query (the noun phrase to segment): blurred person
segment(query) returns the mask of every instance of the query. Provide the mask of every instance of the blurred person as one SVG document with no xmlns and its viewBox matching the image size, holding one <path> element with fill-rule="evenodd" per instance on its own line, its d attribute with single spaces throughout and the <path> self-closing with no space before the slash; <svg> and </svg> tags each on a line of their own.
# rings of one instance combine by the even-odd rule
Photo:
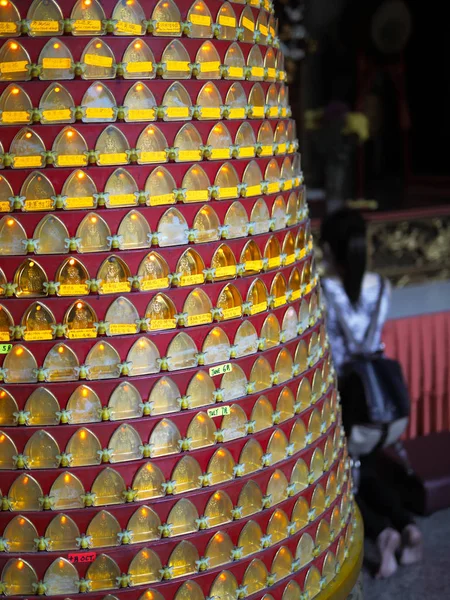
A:
<svg viewBox="0 0 450 600">
<path fill-rule="evenodd" d="M 378 579 L 393 575 L 398 568 L 397 555 L 402 565 L 417 563 L 422 557 L 422 536 L 410 513 L 405 507 L 400 490 L 384 479 L 377 469 L 377 458 L 383 447 L 398 440 L 406 426 L 407 418 L 396 418 L 406 414 L 394 407 L 382 426 L 369 418 L 373 407 L 366 407 L 370 400 L 380 400 L 385 381 L 378 382 L 376 377 L 384 374 L 388 384 L 400 382 L 394 392 L 407 393 L 399 364 L 384 357 L 381 337 L 383 327 L 388 315 L 390 300 L 390 284 L 380 276 L 366 271 L 367 246 L 365 221 L 357 211 L 342 209 L 326 217 L 321 228 L 321 234 L 326 272 L 322 282 L 327 309 L 327 328 L 335 366 L 338 374 L 344 428 L 349 439 L 349 452 L 353 461 L 360 468 L 356 470 L 356 499 L 363 518 L 366 535 L 374 541 L 380 555 L 380 562 L 376 575 Z M 355 386 L 354 376 L 359 367 L 362 380 Z M 368 367 L 369 376 L 365 378 L 364 367 Z M 379 395 L 370 394 L 371 385 Z M 394 375 L 388 371 L 393 367 Z M 373 365 L 382 370 L 377 372 Z"/>
</svg>

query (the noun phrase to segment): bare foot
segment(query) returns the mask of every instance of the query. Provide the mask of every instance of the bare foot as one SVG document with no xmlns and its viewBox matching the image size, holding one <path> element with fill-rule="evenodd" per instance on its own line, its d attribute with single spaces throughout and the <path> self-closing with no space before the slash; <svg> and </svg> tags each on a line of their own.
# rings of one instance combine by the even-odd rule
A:
<svg viewBox="0 0 450 600">
<path fill-rule="evenodd" d="M 391 528 L 386 528 L 378 535 L 376 542 L 377 547 L 380 553 L 381 559 L 380 565 L 376 577 L 378 579 L 382 579 L 387 578 L 393 575 L 397 569 L 396 553 L 401 544 L 401 536 L 397 531 Z"/>
<path fill-rule="evenodd" d="M 415 524 L 407 525 L 402 532 L 402 549 L 400 557 L 400 563 L 403 565 L 410 565 L 421 561 L 423 556 L 423 551 L 422 534 L 418 527 Z"/>
</svg>

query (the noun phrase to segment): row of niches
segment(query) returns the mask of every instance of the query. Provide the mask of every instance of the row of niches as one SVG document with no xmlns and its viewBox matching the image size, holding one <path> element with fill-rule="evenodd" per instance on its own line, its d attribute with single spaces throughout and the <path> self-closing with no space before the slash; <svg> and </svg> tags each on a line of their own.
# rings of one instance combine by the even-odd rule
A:
<svg viewBox="0 0 450 600">
<path fill-rule="evenodd" d="M 196 548 L 192 542 L 185 540 L 176 545 L 170 554 L 164 553 L 163 560 L 150 548 L 144 548 L 130 561 L 126 572 L 122 572 L 115 560 L 106 554 L 99 555 L 86 571 L 85 577 L 81 577 L 76 567 L 65 558 L 59 557 L 47 569 L 41 582 L 31 564 L 21 558 L 11 558 L 2 569 L 2 584 L 7 596 L 23 596 L 32 594 L 52 596 L 82 593 L 92 591 L 120 589 L 138 585 L 146 585 L 202 573 L 241 560 L 248 562 L 250 557 L 261 549 L 256 540 L 248 541 L 245 549 L 248 553 L 246 557 L 235 556 L 239 551 L 226 531 L 219 531 L 213 536 L 204 540 L 200 548 Z M 304 585 L 316 594 L 323 588 L 322 575 L 329 584 L 340 570 L 340 563 L 345 561 L 346 554 L 345 549 L 351 545 L 351 530 L 346 525 L 351 516 L 351 503 L 349 503 L 348 517 L 335 525 L 338 529 L 333 536 L 331 528 L 332 515 L 323 518 L 318 525 L 311 528 L 312 535 L 305 533 L 286 545 L 281 545 L 275 553 L 271 552 L 264 558 L 269 564 L 269 569 L 260 558 L 252 560 L 243 575 L 244 584 L 248 580 L 240 597 L 252 595 L 251 589 L 256 590 L 272 586 L 288 578 L 314 561 L 317 556 L 327 552 L 321 574 L 316 567 L 311 567 L 309 573 L 318 573 L 315 582 L 312 577 L 306 578 Z M 336 549 L 337 557 L 332 551 L 326 552 L 333 545 Z M 233 575 L 226 571 L 230 580 L 237 583 Z M 219 579 L 220 589 L 225 585 Z M 265 540 L 266 549 L 271 548 Z"/>
<path fill-rule="evenodd" d="M 276 468 L 268 478 L 260 476 L 265 470 L 254 471 L 251 479 L 241 479 L 241 469 L 225 447 L 218 448 L 211 456 L 204 470 L 193 456 L 185 454 L 173 461 L 171 466 L 162 470 L 155 462 L 148 461 L 137 467 L 130 478 L 130 471 L 126 471 L 126 479 L 130 480 L 131 486 L 125 486 L 124 474 L 108 466 L 102 467 L 94 477 L 90 485 L 83 484 L 74 471 L 50 471 L 44 474 L 45 490 L 40 486 L 40 472 L 13 474 L 12 483 L 3 488 L 1 511 L 21 512 L 89 510 L 91 515 L 98 506 L 110 506 L 116 515 L 115 507 L 123 509 L 131 503 L 138 503 L 159 499 L 166 499 L 152 505 L 156 511 L 163 510 L 167 500 L 170 504 L 172 497 L 201 491 L 202 502 L 211 497 L 204 488 L 219 486 L 213 493 L 222 492 L 221 485 L 227 483 L 227 492 L 234 497 L 238 510 L 233 512 L 234 518 L 244 518 L 276 505 L 308 488 L 326 474 L 329 482 L 321 481 L 328 494 L 336 485 L 341 489 L 346 478 L 346 456 L 340 459 L 335 476 L 330 471 L 344 444 L 344 433 L 337 423 L 333 432 L 329 434 L 322 448 L 318 447 L 312 452 L 310 458 L 291 459 L 283 470 Z M 244 457 L 248 461 L 255 454 L 260 455 L 260 445 L 251 439 L 245 446 L 246 450 Z"/>
<path fill-rule="evenodd" d="M 165 91 L 158 102 L 146 83 L 139 81 L 128 89 L 122 102 L 114 95 L 107 84 L 97 81 L 88 88 L 81 99 L 81 104 L 76 105 L 70 92 L 63 84 L 52 83 L 40 97 L 39 105 L 35 106 L 27 91 L 17 84 L 10 84 L 0 96 L 0 124 L 4 125 L 41 123 L 46 124 L 69 124 L 78 121 L 89 123 L 124 121 L 128 123 L 153 121 L 157 119 L 166 121 L 196 120 L 240 119 L 285 118 L 291 114 L 286 87 L 271 84 L 265 93 L 260 83 L 255 83 L 247 94 L 240 82 L 232 83 L 225 94 L 221 85 L 222 94 L 213 82 L 206 82 L 196 96 L 192 97 L 193 91 L 189 93 L 181 82 L 164 85 Z M 264 139 L 257 141 L 264 145 L 274 144 L 275 139 L 270 140 L 270 133 L 266 123 Z M 295 123 L 291 123 L 290 127 L 295 127 Z"/>
<path fill-rule="evenodd" d="M 116 386 L 105 400 L 104 407 L 96 391 L 85 385 L 78 386 L 71 394 L 67 401 L 56 397 L 51 390 L 41 386 L 33 391 L 28 398 L 19 398 L 21 409 L 13 396 L 14 391 L 7 388 L 0 388 L 0 426 L 49 426 L 61 424 L 79 424 L 136 419 L 145 416 L 158 416 L 211 406 L 223 398 L 223 388 L 217 388 L 211 375 L 206 370 L 199 370 L 186 384 L 182 392 L 175 381 L 169 377 L 163 377 L 156 382 L 147 393 L 141 392 L 130 382 L 123 382 Z M 236 405 L 223 409 L 208 411 L 212 414 L 224 412 L 225 414 L 220 426 L 225 441 L 241 437 L 251 431 L 258 432 L 283 422 L 300 413 L 316 403 L 334 381 L 330 355 L 321 368 L 317 366 L 311 381 L 305 376 L 300 382 L 289 387 L 285 386 L 279 393 L 274 408 L 265 395 L 256 399 L 248 418 L 245 412 Z M 307 366 L 307 349 L 303 347 L 303 364 L 300 368 Z M 332 396 L 332 409 L 337 400 Z"/>
<path fill-rule="evenodd" d="M 191 227 L 178 209 L 163 213 L 156 228 L 156 232 L 152 233 L 149 223 L 150 211 L 140 211 L 132 210 L 121 215 L 92 213 L 83 216 L 81 212 L 75 217 L 63 215 L 46 215 L 36 223 L 8 215 L 0 218 L 0 256 L 21 256 L 32 253 L 39 254 L 55 254 L 107 252 L 111 250 L 137 250 L 155 246 L 166 247 L 165 240 L 170 241 L 173 246 L 192 243 L 200 244 L 225 240 L 241 239 L 242 244 L 248 236 L 260 236 L 292 227 L 305 217 L 305 208 L 302 204 L 303 196 L 291 192 L 287 204 L 282 196 L 278 196 L 270 206 L 270 201 L 260 198 L 253 203 L 245 202 L 247 209 L 251 209 L 249 216 L 241 201 L 224 206 L 223 223 L 213 206 L 203 205 L 193 217 Z M 261 259 L 280 257 L 280 260 L 265 265 L 265 269 L 284 264 L 288 265 L 304 257 L 310 250 L 311 237 L 308 223 L 303 230 L 291 229 L 279 239 L 276 233 L 268 239 L 256 237 L 252 238 L 260 249 Z M 223 265 L 212 259 L 211 268 L 237 265 L 236 252 L 238 246 L 229 241 L 234 250 L 225 243 L 222 251 L 231 258 Z M 168 237 L 163 227 L 169 221 L 173 222 L 178 217 L 177 227 L 171 228 L 171 237 L 175 232 L 176 238 Z M 25 207 L 27 202 L 38 202 L 38 200 L 23 200 Z M 286 258 L 282 261 L 281 254 L 286 254 Z M 114 228 L 114 232 L 110 230 L 109 222 Z M 169 266 L 161 270 L 169 272 Z M 68 221 L 70 232 L 64 222 Z M 39 175 L 40 181 L 44 181 L 44 177 Z"/>
<path fill-rule="evenodd" d="M 283 82 L 285 77 L 283 52 L 267 48 L 264 57 L 259 45 L 251 45 L 246 59 L 243 52 L 248 50 L 236 41 L 228 45 L 228 50 L 223 54 L 223 43 L 215 44 L 211 41 L 206 41 L 196 50 L 197 44 L 173 40 L 168 43 L 160 55 L 160 61 L 156 61 L 153 51 L 144 40 L 133 40 L 123 54 L 111 44 L 96 37 L 89 41 L 81 53 L 78 49 L 76 60 L 67 44 L 60 39 L 52 38 L 43 47 L 40 53 L 35 56 L 37 62 L 33 63 L 28 50 L 20 42 L 11 40 L 4 42 L 0 50 L 0 82 L 15 81 L 29 81 L 33 79 L 44 81 L 58 81 L 71 80 L 77 77 L 86 80 L 125 78 L 151 79 L 157 77 L 163 79 L 191 79 L 206 80 L 215 79 Z M 222 60 L 218 48 L 222 54 Z"/>
<path fill-rule="evenodd" d="M 273 15 L 273 5 L 267 0 L 253 0 L 248 4 L 255 8 L 262 8 L 257 18 L 250 8 L 243 8 L 238 22 L 235 11 L 228 2 L 224 2 L 215 16 L 215 23 L 207 5 L 201 0 L 196 0 L 183 16 L 174 0 L 158 0 L 150 13 L 148 3 L 144 2 L 146 11 L 139 0 L 120 0 L 106 12 L 103 7 L 106 3 L 95 0 L 80 0 L 69 4 L 67 12 L 54 0 L 34 0 L 26 12 L 21 13 L 12 0 L 4 0 L 0 6 L 0 37 L 14 37 L 25 34 L 33 37 L 70 34 L 76 36 L 112 34 L 118 36 L 142 35 L 167 36 L 174 37 L 183 35 L 194 38 L 239 39 L 243 41 L 257 41 L 263 44 L 276 43 L 277 28 L 278 24 Z M 238 4 L 246 4 L 241 0 L 230 0 Z"/>
<path fill-rule="evenodd" d="M 165 538 L 172 538 L 226 525 L 276 506 L 286 492 L 266 498 L 266 507 L 260 487 L 253 482 L 242 489 L 237 505 L 233 507 L 233 502 L 225 490 L 214 492 L 207 502 L 203 513 L 187 497 L 174 502 L 166 517 L 161 518 L 158 510 L 165 515 L 167 508 L 161 509 L 161 503 L 151 506 L 142 505 L 130 516 L 120 514 L 120 522 L 112 513 L 105 510 L 99 511 L 92 519 L 81 525 L 68 514 L 49 515 L 50 522 L 43 524 L 42 519 L 36 524 L 24 514 L 14 515 L 0 532 L 0 552 L 15 553 L 48 551 L 57 552 L 80 549 L 112 547 L 131 544 L 141 544 Z M 264 532 L 256 520 L 249 520 L 239 535 L 237 546 L 243 548 L 241 557 L 246 557 L 261 549 L 278 543 L 308 526 L 313 521 L 320 518 L 341 493 L 341 484 L 337 482 L 336 471 L 330 471 L 325 490 L 320 483 L 315 486 L 310 503 L 302 496 L 291 506 L 273 510 Z M 107 481 L 115 487 L 113 493 L 121 503 L 123 496 L 117 493 L 123 478 L 111 469 L 105 469 L 94 484 L 105 496 Z M 335 537 L 347 519 L 342 515 L 339 505 L 335 505 L 331 514 L 330 535 Z M 279 480 L 280 485 L 289 485 L 283 471 L 276 470 L 269 485 L 272 490 L 274 480 Z M 343 497 L 345 514 L 348 507 L 348 498 Z"/>
<path fill-rule="evenodd" d="M 0 161 L 3 167 L 22 168 L 41 168 L 45 166 L 66 167 L 85 167 L 89 165 L 103 166 L 137 164 L 141 165 L 171 162 L 186 162 L 208 160 L 228 160 L 232 158 L 254 158 L 258 151 L 260 156 L 267 146 L 267 156 L 279 156 L 295 152 L 297 145 L 295 140 L 287 139 L 294 127 L 287 126 L 283 120 L 279 122 L 275 135 L 269 122 L 265 120 L 258 131 L 258 142 L 251 124 L 244 121 L 237 132 L 234 140 L 225 124 L 220 122 L 214 125 L 204 141 L 195 124 L 187 123 L 181 127 L 170 145 L 163 132 L 163 127 L 151 124 L 144 127 L 136 142 L 136 146 L 132 148 L 124 132 L 115 125 L 108 125 L 93 142 L 92 149 L 82 134 L 87 133 L 91 138 L 93 133 L 83 129 L 83 133 L 75 127 L 67 126 L 52 140 L 46 145 L 36 130 L 26 127 L 19 131 L 4 150 Z M 290 157 L 284 158 L 281 169 L 276 159 L 272 158 L 266 166 L 264 176 L 260 180 L 267 186 L 273 181 L 273 191 L 266 189 L 266 193 L 275 193 L 281 189 L 280 177 L 292 183 L 292 178 L 301 176 L 300 155 L 294 154 L 292 161 Z M 252 161 L 256 166 L 261 177 L 261 171 L 256 161 Z"/>
</svg>

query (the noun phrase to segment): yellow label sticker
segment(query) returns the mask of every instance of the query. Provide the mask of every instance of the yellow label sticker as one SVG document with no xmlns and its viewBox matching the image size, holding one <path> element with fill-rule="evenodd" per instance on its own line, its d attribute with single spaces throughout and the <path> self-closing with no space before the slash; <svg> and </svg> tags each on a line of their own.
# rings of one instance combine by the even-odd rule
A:
<svg viewBox="0 0 450 600">
<path fill-rule="evenodd" d="M 259 7 L 261 3 L 260 4 L 260 0 L 250 0 L 250 3 L 249 1 L 250 6 Z"/>
<path fill-rule="evenodd" d="M 279 182 L 270 182 L 268 185 L 268 194 L 276 193 L 280 190 L 280 186 Z"/>
<path fill-rule="evenodd" d="M 252 112 L 252 117 L 255 118 L 263 118 L 264 116 L 264 107 L 262 106 L 256 106 L 258 107 L 253 107 Z"/>
<path fill-rule="evenodd" d="M 127 154 L 123 152 L 124 153 L 99 154 L 99 165 L 111 165 L 127 163 L 128 159 Z"/>
<path fill-rule="evenodd" d="M 269 258 L 268 265 L 270 269 L 279 267 L 281 264 L 281 260 L 280 256 L 276 257 Z"/>
<path fill-rule="evenodd" d="M 190 70 L 188 61 L 167 61 L 166 66 L 168 71 L 172 71 L 189 72 Z"/>
<path fill-rule="evenodd" d="M 277 147 L 278 152 L 276 153 L 281 154 L 285 154 L 287 149 L 286 144 L 287 143 L 281 143 L 279 144 L 278 145 L 278 149 Z"/>
<path fill-rule="evenodd" d="M 188 316 L 187 322 L 188 326 L 192 326 L 205 324 L 210 323 L 212 322 L 212 318 L 211 313 L 205 313 L 203 314 Z"/>
<path fill-rule="evenodd" d="M 244 70 L 243 67 L 232 66 L 228 66 L 228 77 L 233 78 L 243 78 L 244 74 Z"/>
<path fill-rule="evenodd" d="M 17 168 L 34 167 L 38 167 L 42 166 L 42 162 L 43 160 L 41 156 L 16 156 L 13 160 L 13 165 Z"/>
<path fill-rule="evenodd" d="M 246 29 L 250 31 L 254 32 L 255 28 L 255 25 L 253 21 L 248 18 L 244 16 L 242 20 L 242 26 Z"/>
<path fill-rule="evenodd" d="M 135 121 L 149 121 L 155 119 L 155 110 L 152 108 L 148 109 L 130 109 L 127 116 L 128 120 Z"/>
<path fill-rule="evenodd" d="M 207 201 L 209 198 L 209 194 L 208 190 L 188 190 L 186 193 L 186 201 Z"/>
<path fill-rule="evenodd" d="M 26 200 L 24 207 L 26 211 L 52 210 L 54 206 L 53 200 L 49 199 L 39 199 L 35 200 Z"/>
<path fill-rule="evenodd" d="M 108 202 L 109 206 L 115 206 L 136 205 L 136 196 L 133 194 L 120 194 L 118 195 L 109 195 Z"/>
<path fill-rule="evenodd" d="M 264 67 L 258 66 L 252 66 L 251 69 L 251 73 L 253 77 L 264 77 Z"/>
<path fill-rule="evenodd" d="M 142 25 L 127 22 L 123 21 L 118 21 L 116 25 L 116 31 L 122 33 L 133 35 L 141 35 L 142 33 Z"/>
<path fill-rule="evenodd" d="M 135 324 L 110 324 L 109 327 L 109 333 L 112 335 L 116 335 L 135 334 L 137 331 L 137 325 Z"/>
<path fill-rule="evenodd" d="M 176 323 L 175 319 L 152 319 L 150 323 L 150 330 L 154 330 L 173 329 L 176 327 Z"/>
<path fill-rule="evenodd" d="M 93 66 L 110 68 L 113 64 L 113 58 L 108 56 L 103 56 L 90 54 L 86 54 L 84 58 L 84 63 L 87 65 Z"/>
<path fill-rule="evenodd" d="M 245 108 L 230 108 L 229 113 L 229 118 L 232 119 L 241 119 L 245 118 Z"/>
<path fill-rule="evenodd" d="M 9 332 L 0 331 L 0 342 L 6 342 L 10 341 L 11 337 L 9 333 Z M 0 352 L 2 355 L 3 353 L 4 352 Z"/>
<path fill-rule="evenodd" d="M 61 284 L 59 288 L 58 295 L 61 296 L 69 296 L 86 295 L 89 293 L 88 286 L 85 284 Z"/>
<path fill-rule="evenodd" d="M 105 118 L 110 119 L 114 117 L 114 112 L 113 108 L 109 107 L 87 107 L 86 110 L 85 115 L 87 118 L 98 119 L 103 119 Z"/>
<path fill-rule="evenodd" d="M 48 340 L 52 340 L 53 338 L 53 334 L 51 330 L 41 330 L 39 331 L 27 331 L 25 332 L 23 337 L 25 341 L 33 341 Z"/>
<path fill-rule="evenodd" d="M 281 117 L 286 117 L 287 113 L 287 109 L 286 107 L 282 107 L 281 110 Z"/>
<path fill-rule="evenodd" d="M 239 157 L 242 158 L 254 157 L 255 155 L 255 148 L 253 147 L 240 147 L 239 150 Z"/>
<path fill-rule="evenodd" d="M 237 265 L 230 265 L 232 266 L 219 267 L 215 268 L 215 276 L 216 278 L 225 277 L 230 277 L 235 276 L 237 271 L 236 266 Z"/>
<path fill-rule="evenodd" d="M 205 15 L 191 14 L 189 17 L 189 19 L 192 24 L 204 26 L 210 26 L 211 24 L 211 18 L 209 15 Z"/>
<path fill-rule="evenodd" d="M 274 80 L 276 79 L 276 69 L 273 67 L 268 67 L 267 72 L 268 78 Z"/>
<path fill-rule="evenodd" d="M 60 25 L 58 21 L 50 20 L 35 20 L 31 21 L 30 28 L 32 32 L 45 32 L 54 33 L 59 31 Z"/>
<path fill-rule="evenodd" d="M 279 79 L 280 81 L 284 81 L 286 77 L 286 75 L 285 71 L 279 71 Z"/>
<path fill-rule="evenodd" d="M 256 184 L 258 185 L 247 186 L 246 191 L 246 195 L 248 196 L 252 196 L 261 194 L 261 186 L 260 184 Z"/>
<path fill-rule="evenodd" d="M 263 260 L 259 259 L 258 260 L 254 260 L 246 261 L 245 264 L 245 270 L 248 271 L 260 271 L 262 268 L 262 261 Z"/>
<path fill-rule="evenodd" d="M 30 115 L 28 111 L 4 111 L 1 116 L 2 122 L 7 123 L 14 123 L 29 122 L 30 118 Z"/>
<path fill-rule="evenodd" d="M 257 314 L 263 312 L 267 310 L 267 302 L 265 301 L 260 303 L 259 303 L 252 306 L 251 311 L 251 315 Z"/>
<path fill-rule="evenodd" d="M 306 285 L 305 290 L 305 295 L 307 295 L 311 293 L 312 288 L 312 284 L 310 283 Z"/>
<path fill-rule="evenodd" d="M 306 247 L 305 247 L 301 249 L 299 253 L 299 258 L 300 260 L 304 258 L 305 258 L 306 254 Z"/>
<path fill-rule="evenodd" d="M 74 25 L 74 30 L 78 32 L 81 31 L 91 32 L 96 31 L 100 31 L 102 28 L 102 22 L 99 20 L 90 20 L 78 19 L 80 20 L 75 20 Z"/>
<path fill-rule="evenodd" d="M 95 206 L 94 199 L 91 195 L 90 197 L 71 197 L 66 199 L 65 204 L 65 209 L 70 209 L 93 208 Z"/>
<path fill-rule="evenodd" d="M 115 282 L 113 283 L 101 283 L 101 289 L 102 293 L 113 293 L 128 292 L 131 290 L 131 286 L 129 282 Z"/>
<path fill-rule="evenodd" d="M 218 22 L 220 25 L 230 27 L 236 27 L 236 18 L 234 17 L 227 16 L 223 15 L 219 15 Z"/>
<path fill-rule="evenodd" d="M 152 196 L 149 197 L 149 202 L 150 206 L 156 206 L 170 204 L 174 204 L 175 202 L 174 194 L 172 193 L 166 193 L 168 194 L 164 194 Z"/>
<path fill-rule="evenodd" d="M 171 106 L 167 108 L 166 113 L 168 117 L 189 117 L 190 113 L 189 107 L 187 106 Z"/>
<path fill-rule="evenodd" d="M 15 61 L 11 62 L 4 62 L 0 63 L 0 72 L 5 73 L 26 72 L 27 70 L 28 61 Z"/>
<path fill-rule="evenodd" d="M 200 63 L 200 70 L 202 73 L 209 72 L 216 72 L 219 70 L 220 66 L 220 62 L 218 61 L 206 61 L 208 62 L 204 62 Z"/>
<path fill-rule="evenodd" d="M 178 160 L 183 161 L 197 161 L 201 160 L 202 156 L 202 154 L 200 150 L 180 150 L 178 154 Z"/>
<path fill-rule="evenodd" d="M 276 308 L 286 304 L 286 296 L 284 295 L 274 299 L 274 307 Z"/>
<path fill-rule="evenodd" d="M 87 166 L 87 158 L 83 153 L 78 155 L 57 155 L 57 166 Z"/>
<path fill-rule="evenodd" d="M 9 34 L 13 33 L 17 33 L 18 29 L 18 27 L 17 23 L 13 22 L 0 22 L 0 33 L 5 33 Z"/>
<path fill-rule="evenodd" d="M 44 69 L 70 69 L 72 64 L 71 58 L 44 58 L 42 65 Z"/>
<path fill-rule="evenodd" d="M 288 254 L 285 261 L 285 265 L 288 266 L 294 263 L 295 261 L 295 254 Z"/>
<path fill-rule="evenodd" d="M 291 189 L 292 189 L 292 179 L 287 179 L 284 183 L 284 190 L 287 191 Z"/>
<path fill-rule="evenodd" d="M 151 73 L 153 70 L 153 63 L 150 61 L 138 61 L 136 62 L 131 62 L 127 63 L 126 71 L 129 73 Z"/>
<path fill-rule="evenodd" d="M 172 33 L 172 34 L 181 32 L 181 23 L 179 22 L 172 22 L 158 21 L 156 24 L 156 32 L 159 33 Z"/>
<path fill-rule="evenodd" d="M 42 113 L 44 119 L 50 122 L 55 121 L 59 121 L 70 120 L 72 116 L 71 109 L 60 109 L 58 110 L 44 110 Z"/>
<path fill-rule="evenodd" d="M 301 179 L 298 177 L 296 177 L 294 181 L 294 185 L 295 187 L 299 187 L 301 183 Z"/>
<path fill-rule="evenodd" d="M 267 36 L 268 34 L 268 27 L 266 25 L 260 24 L 259 25 L 259 30 L 263 36 Z"/>
<path fill-rule="evenodd" d="M 191 275 L 183 275 L 180 280 L 180 285 L 182 286 L 186 286 L 199 284 L 204 283 L 204 275 L 202 272 L 201 274 Z"/>
<path fill-rule="evenodd" d="M 169 280 L 166 276 L 165 278 L 161 278 L 145 280 L 141 281 L 140 286 L 141 291 L 148 291 L 152 290 L 165 288 L 169 287 Z"/>
<path fill-rule="evenodd" d="M 139 160 L 143 163 L 166 162 L 166 155 L 165 151 L 148 151 L 144 152 L 141 152 L 139 156 Z"/>
<path fill-rule="evenodd" d="M 261 149 L 261 156 L 269 156 L 273 154 L 273 149 L 272 145 L 263 145 Z"/>
<path fill-rule="evenodd" d="M 238 193 L 238 189 L 236 185 L 232 187 L 220 187 L 219 196 L 220 198 L 224 198 L 237 197 Z"/>
<path fill-rule="evenodd" d="M 216 148 L 211 150 L 211 159 L 226 159 L 230 158 L 230 149 L 228 148 Z"/>
<path fill-rule="evenodd" d="M 296 290 L 292 291 L 291 299 L 294 301 L 300 298 L 301 296 L 301 292 L 299 288 L 298 290 Z"/>
<path fill-rule="evenodd" d="M 210 408 L 212 409 L 207 409 L 207 413 L 210 418 L 211 418 L 230 415 L 231 414 L 231 410 L 230 406 L 218 406 L 220 407 Z"/>
<path fill-rule="evenodd" d="M 223 318 L 226 319 L 230 319 L 243 316 L 242 315 L 242 308 L 243 307 L 240 306 L 231 308 L 225 309 L 223 309 Z"/>
<path fill-rule="evenodd" d="M 221 112 L 219 107 L 201 107 L 201 117 L 204 118 L 219 119 L 221 115 Z"/>
<path fill-rule="evenodd" d="M 269 110 L 269 117 L 271 118 L 278 117 L 280 110 L 278 106 L 271 106 Z"/>
<path fill-rule="evenodd" d="M 71 339 L 97 338 L 97 331 L 95 327 L 94 328 L 76 329 L 69 330 L 68 334 L 68 338 Z"/>
<path fill-rule="evenodd" d="M 11 212 L 11 206 L 9 201 L 0 201 L 0 212 L 2 213 L 7 212 Z"/>
<path fill-rule="evenodd" d="M 209 373 L 210 377 L 213 377 L 225 374 L 225 373 L 229 373 L 233 370 L 233 366 L 230 362 L 225 364 L 209 368 Z"/>
</svg>

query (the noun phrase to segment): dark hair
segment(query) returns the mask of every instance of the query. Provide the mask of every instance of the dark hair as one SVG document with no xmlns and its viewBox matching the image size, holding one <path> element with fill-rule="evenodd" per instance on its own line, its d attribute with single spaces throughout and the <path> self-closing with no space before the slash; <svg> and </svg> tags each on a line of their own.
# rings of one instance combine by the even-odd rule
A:
<svg viewBox="0 0 450 600">
<path fill-rule="evenodd" d="M 366 226 L 364 220 L 359 212 L 349 209 L 341 209 L 331 214 L 324 219 L 321 228 L 321 241 L 329 244 L 338 273 L 342 280 L 346 294 L 354 306 L 360 297 L 362 282 L 366 268 L 367 249 L 366 234 Z"/>
</svg>

